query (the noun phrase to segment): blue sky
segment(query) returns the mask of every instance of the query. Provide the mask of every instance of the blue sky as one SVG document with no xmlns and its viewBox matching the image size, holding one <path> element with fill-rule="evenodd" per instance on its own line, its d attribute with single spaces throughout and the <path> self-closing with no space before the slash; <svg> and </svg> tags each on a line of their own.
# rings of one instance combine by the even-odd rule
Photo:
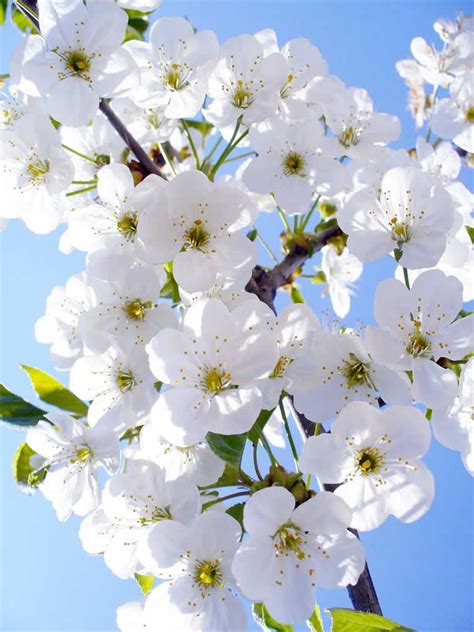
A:
<svg viewBox="0 0 474 632">
<path fill-rule="evenodd" d="M 332 71 L 349 85 L 367 88 L 378 110 L 399 115 L 403 129 L 400 146 L 415 146 L 415 127 L 406 109 L 406 91 L 394 68 L 395 61 L 408 56 L 410 39 L 420 34 L 430 42 L 438 42 L 431 25 L 440 16 L 453 18 L 458 10 L 468 14 L 472 3 L 435 0 L 339 0 L 247 1 L 238 0 L 190 1 L 166 0 L 157 15 L 179 15 L 188 17 L 198 29 L 213 28 L 221 42 L 233 35 L 271 27 L 277 31 L 281 44 L 294 37 L 305 36 L 318 46 Z M 115 629 L 115 608 L 123 602 L 139 598 L 139 591 L 132 581 L 122 581 L 111 574 L 100 558 L 93 558 L 84 553 L 77 536 L 78 519 L 59 524 L 49 503 L 38 494 L 31 496 L 19 492 L 12 481 L 10 463 L 16 446 L 23 440 L 22 433 L 1 428 L 0 433 L 1 526 L 0 629 L 5 632 L 22 631 L 109 632 Z M 390 519 L 379 529 L 363 536 L 368 560 L 385 615 L 422 632 L 467 632 L 474 627 L 472 607 L 474 554 L 473 537 L 472 483 L 461 463 L 459 455 L 433 444 L 426 460 L 436 476 L 437 496 L 429 514 L 411 526 Z M 11 222 L 0 237 L 2 265 L 0 282 L 1 326 L 1 377 L 9 388 L 31 399 L 29 384 L 18 365 L 22 362 L 54 373 L 46 347 L 37 344 L 33 334 L 34 321 L 43 314 L 45 300 L 54 284 L 60 284 L 84 266 L 81 254 L 65 256 L 57 251 L 59 231 L 45 237 L 32 234 L 19 222 Z M 392 265 L 389 261 L 367 266 L 347 325 L 372 322 L 372 299 L 376 283 L 391 274 Z M 350 607 L 345 590 L 319 592 L 320 607 Z M 12 48 L 18 37 L 10 26 L 2 34 L 2 60 L 0 72 L 6 72 Z M 330 308 L 328 302 L 320 300 L 320 288 L 308 286 L 310 301 L 317 313 Z M 265 236 L 276 243 L 280 227 L 275 216 L 263 223 Z"/>
</svg>

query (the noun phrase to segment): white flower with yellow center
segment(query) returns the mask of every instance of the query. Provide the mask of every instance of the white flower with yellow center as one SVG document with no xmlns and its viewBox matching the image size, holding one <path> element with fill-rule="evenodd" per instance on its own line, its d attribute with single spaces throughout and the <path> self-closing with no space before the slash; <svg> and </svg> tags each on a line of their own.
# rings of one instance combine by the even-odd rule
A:
<svg viewBox="0 0 474 632">
<path fill-rule="evenodd" d="M 416 269 L 435 266 L 446 248 L 446 235 L 454 222 L 454 207 L 450 195 L 429 175 L 420 169 L 412 168 L 393 168 L 386 173 L 382 180 L 380 200 L 364 191 L 355 193 L 338 214 L 338 221 L 342 229 L 349 235 L 348 244 L 349 250 L 362 261 L 373 261 L 394 251 L 403 267 Z"/>
<path fill-rule="evenodd" d="M 216 63 L 218 52 L 218 43 L 215 34 L 209 30 L 195 31 L 191 23 L 186 19 L 179 17 L 161 17 L 153 25 L 150 32 L 149 43 L 131 41 L 125 45 L 141 68 L 140 86 L 130 96 L 138 105 L 148 108 L 164 105 L 164 115 L 170 119 L 193 117 L 199 112 L 205 98 L 208 78 Z"/>
<path fill-rule="evenodd" d="M 450 98 L 441 100 L 434 105 L 432 117 L 430 123 L 433 130 L 438 136 L 448 140 L 452 140 L 454 144 L 460 147 L 470 153 L 474 152 L 474 72 L 472 70 L 457 78 L 450 84 Z"/>
<path fill-rule="evenodd" d="M 118 468 L 120 456 L 118 437 L 113 431 L 102 425 L 90 428 L 82 421 L 61 413 L 49 413 L 46 417 L 47 421 L 40 421 L 35 427 L 29 428 L 26 437 L 26 442 L 38 455 L 43 456 L 45 460 L 38 475 L 46 473 L 44 480 L 40 483 L 39 488 L 45 497 L 51 501 L 60 521 L 66 521 L 72 513 L 83 516 L 95 509 L 101 500 L 97 472 L 98 467 L 104 467 L 110 475 Z"/>
<path fill-rule="evenodd" d="M 350 401 L 365 401 L 374 406 L 378 405 L 378 392 L 387 403 L 396 404 L 411 404 L 410 382 L 402 371 L 396 371 L 378 362 L 369 354 L 363 340 L 355 334 L 337 333 L 320 333 L 314 336 L 309 353 L 313 360 L 313 367 L 308 376 L 308 385 L 304 392 L 297 391 L 295 395 L 295 405 L 297 409 L 316 421 L 325 421 L 335 417 Z"/>
<path fill-rule="evenodd" d="M 74 176 L 73 164 L 60 145 L 56 130 L 48 120 L 31 113 L 22 116 L 13 127 L 0 130 L 0 184 L 2 188 L 2 202 L 0 217 L 7 218 L 22 218 L 29 229 L 35 233 L 44 234 L 53 231 L 63 218 L 66 207 L 66 199 L 65 194 Z"/>
<path fill-rule="evenodd" d="M 140 560 L 139 549 L 141 545 L 161 522 L 175 520 L 186 523 L 192 520 L 200 512 L 200 497 L 197 487 L 186 478 L 181 478 L 174 481 L 167 481 L 163 470 L 154 463 L 137 460 L 128 462 L 126 474 L 118 473 L 108 480 L 103 491 L 102 506 L 82 522 L 79 535 L 86 551 L 92 554 L 104 554 L 104 561 L 114 574 L 125 579 L 136 573 L 147 574 L 150 569 Z"/>
<path fill-rule="evenodd" d="M 234 125 L 240 116 L 245 125 L 260 122 L 276 113 L 280 97 L 280 88 L 284 84 L 286 72 L 286 64 L 282 55 L 276 52 L 266 56 L 264 47 L 255 36 L 245 34 L 228 39 L 221 47 L 217 64 L 209 79 L 208 94 L 213 100 L 207 109 L 203 110 L 205 117 L 219 129 Z"/>
<path fill-rule="evenodd" d="M 238 522 L 224 512 L 206 511 L 186 526 L 176 521 L 163 522 L 156 527 L 141 547 L 142 559 L 155 576 L 165 580 L 148 595 L 144 608 L 145 624 L 154 630 L 158 621 L 161 629 L 177 632 L 188 630 L 207 632 L 216 632 L 230 629 L 234 632 L 243 632 L 247 629 L 245 609 L 242 603 L 237 597 L 231 565 L 242 532 Z"/>
<path fill-rule="evenodd" d="M 304 623 L 314 611 L 315 587 L 332 588 L 356 583 L 364 567 L 365 559 L 362 545 L 356 537 L 347 531 L 351 518 L 351 511 L 343 500 L 328 492 L 322 492 L 295 508 L 295 498 L 287 489 L 275 486 L 255 492 L 247 502 L 244 509 L 244 525 L 249 537 L 241 545 L 233 561 L 232 570 L 240 590 L 247 599 L 254 602 L 263 602 L 272 617 L 282 623 L 291 624 Z"/>
<path fill-rule="evenodd" d="M 190 307 L 184 317 L 182 330 L 166 329 L 153 338 L 147 348 L 151 370 L 157 379 L 167 385 L 167 390 L 161 394 L 151 413 L 165 438 L 176 445 L 191 445 L 204 439 L 208 431 L 224 434 L 236 434 L 245 432 L 251 428 L 262 407 L 262 399 L 258 384 L 258 380 L 271 372 L 278 360 L 277 344 L 273 335 L 266 332 L 246 330 L 232 313 L 218 299 L 203 299 Z"/>
<path fill-rule="evenodd" d="M 239 280 L 243 286 L 250 277 L 256 257 L 256 248 L 242 230 L 252 221 L 248 196 L 237 188 L 223 183 L 213 183 L 201 172 L 190 171 L 180 174 L 160 188 L 156 187 L 153 207 L 144 212 L 136 234 L 142 245 L 139 257 L 151 263 L 165 263 L 173 259 L 173 273 L 177 284 L 189 293 L 209 290 L 219 278 L 229 282 Z"/>
<path fill-rule="evenodd" d="M 24 85 L 28 87 L 33 83 L 32 94 L 38 93 L 46 99 L 46 105 L 51 116 L 61 123 L 75 127 L 87 124 L 95 115 L 98 109 L 100 97 L 118 96 L 125 93 L 135 85 L 137 77 L 137 68 L 130 54 L 121 47 L 127 24 L 127 14 L 114 4 L 98 2 L 85 6 L 81 0 L 62 2 L 55 0 L 38 0 L 40 35 L 29 37 L 22 59 L 16 60 L 22 64 L 21 73 L 25 80 Z M 98 29 L 96 24 L 107 24 L 107 29 Z"/>
<path fill-rule="evenodd" d="M 414 399 L 432 408 L 449 404 L 456 394 L 457 384 L 455 373 L 449 369 L 442 368 L 436 361 L 443 357 L 452 360 L 460 360 L 474 348 L 474 314 L 455 320 L 462 308 L 463 289 L 459 280 L 436 270 L 429 270 L 417 277 L 410 291 L 398 280 L 384 280 L 377 288 L 374 305 L 374 314 L 379 327 L 369 326 L 366 330 L 366 346 L 375 361 L 397 371 L 411 371 L 413 380 L 412 389 Z"/>
<path fill-rule="evenodd" d="M 328 244 L 321 249 L 322 256 L 321 265 L 325 280 L 328 285 L 328 290 L 334 312 L 338 317 L 343 318 L 348 314 L 350 309 L 351 297 L 354 293 L 353 286 L 354 282 L 361 276 L 363 268 L 363 264 L 346 248 L 339 254 L 334 246 Z"/>
<path fill-rule="evenodd" d="M 322 483 L 340 484 L 334 492 L 337 496 L 345 500 L 353 512 L 350 527 L 364 531 L 375 529 L 382 524 L 390 514 L 404 522 L 410 523 L 422 517 L 429 509 L 434 497 L 434 478 L 421 459 L 428 450 L 431 440 L 431 433 L 428 422 L 418 409 L 407 406 L 395 406 L 380 410 L 361 402 L 352 402 L 339 415 L 331 426 L 331 432 L 311 438 L 305 443 L 299 464 L 303 472 L 315 474 Z"/>
</svg>

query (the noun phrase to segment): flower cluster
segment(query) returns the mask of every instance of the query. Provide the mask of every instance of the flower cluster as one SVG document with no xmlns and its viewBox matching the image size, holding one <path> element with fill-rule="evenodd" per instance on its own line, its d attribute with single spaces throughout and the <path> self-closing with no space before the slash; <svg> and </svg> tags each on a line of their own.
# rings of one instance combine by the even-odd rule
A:
<svg viewBox="0 0 474 632">
<path fill-rule="evenodd" d="M 159 581 L 143 601 L 120 606 L 116 617 L 121 632 L 155 629 L 219 631 L 246 629 L 245 598 L 285 625 L 303 623 L 314 613 L 315 589 L 356 585 L 365 566 L 364 548 L 352 530 L 377 529 L 390 514 L 407 524 L 426 514 L 434 498 L 434 477 L 422 460 L 431 443 L 431 431 L 444 446 L 460 451 L 466 468 L 474 474 L 474 435 L 471 421 L 474 317 L 463 311 L 463 301 L 472 299 L 471 194 L 458 179 L 462 163 L 457 148 L 472 153 L 474 117 L 471 20 L 435 23 L 445 47 L 438 53 L 417 37 L 412 44 L 413 60 L 396 66 L 411 88 L 411 108 L 420 123 L 429 115 L 430 133 L 409 151 L 389 147 L 401 134 L 398 117 L 377 112 L 368 93 L 331 74 L 317 47 L 302 37 L 280 46 L 272 29 L 234 37 L 220 44 L 212 31 L 196 31 L 185 18 L 157 18 L 146 40 L 126 40 L 127 9 L 150 11 L 158 1 L 111 2 L 38 0 L 38 34 L 27 36 L 13 57 L 8 94 L 3 96 L 0 128 L 0 178 L 4 199 L 2 218 L 21 218 L 30 230 L 42 234 L 63 226 L 59 249 L 86 252 L 85 269 L 51 291 L 44 316 L 35 324 L 37 341 L 49 344 L 56 369 L 69 372 L 69 396 L 89 403 L 66 414 L 50 413 L 27 431 L 29 486 L 36 486 L 53 505 L 59 520 L 81 515 L 80 539 L 87 553 L 100 555 L 115 576 Z M 365 263 L 390 258 L 397 278 L 383 280 L 375 289 L 374 322 L 355 331 L 337 322 L 327 327 L 304 302 L 305 278 L 323 284 L 337 316 L 345 318 Z M 272 269 L 257 266 L 260 244 L 269 251 L 257 218 L 265 212 L 281 218 L 283 260 Z M 314 274 L 302 275 L 302 264 L 321 250 L 321 264 Z M 276 311 L 274 300 L 277 289 L 288 290 L 294 302 Z M 272 450 L 288 446 L 295 465 L 283 467 Z M 424 98 L 424 83 L 436 86 L 431 99 Z M 103 485 L 96 472 L 101 466 L 109 476 Z M 303 446 L 293 436 L 295 427 L 305 436 Z M 449 88 L 449 97 L 441 99 L 438 88 Z"/>
</svg>

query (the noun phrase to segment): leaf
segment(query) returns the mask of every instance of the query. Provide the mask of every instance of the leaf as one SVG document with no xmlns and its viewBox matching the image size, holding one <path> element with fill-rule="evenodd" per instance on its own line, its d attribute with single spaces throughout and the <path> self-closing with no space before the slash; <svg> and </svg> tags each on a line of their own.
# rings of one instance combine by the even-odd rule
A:
<svg viewBox="0 0 474 632">
<path fill-rule="evenodd" d="M 21 364 L 21 368 L 28 374 L 35 392 L 41 400 L 54 406 L 62 410 L 81 416 L 87 415 L 88 409 L 87 405 L 58 381 L 46 373 L 38 369 Z"/>
<path fill-rule="evenodd" d="M 318 605 L 316 604 L 313 614 L 307 621 L 307 626 L 311 632 L 324 632 L 323 622 L 320 610 Z"/>
<path fill-rule="evenodd" d="M 239 484 L 240 480 L 240 472 L 238 468 L 233 465 L 226 463 L 224 471 L 220 478 L 214 483 L 203 488 L 202 489 L 216 488 L 221 487 L 226 487 L 235 486 Z"/>
<path fill-rule="evenodd" d="M 243 514 L 245 503 L 241 502 L 234 505 L 226 509 L 226 513 L 228 514 L 236 520 L 238 521 L 243 531 L 244 528 L 243 523 Z"/>
<path fill-rule="evenodd" d="M 146 595 L 152 590 L 154 581 L 154 576 L 150 575 L 142 575 L 135 573 L 134 575 L 136 580 L 139 585 L 143 595 Z"/>
<path fill-rule="evenodd" d="M 206 437 L 208 443 L 214 453 L 227 463 L 228 463 L 239 469 L 247 437 L 246 434 L 232 435 L 221 435 L 209 432 Z"/>
<path fill-rule="evenodd" d="M 5 22 L 6 14 L 7 10 L 8 0 L 0 0 L 0 25 L 3 26 Z"/>
<path fill-rule="evenodd" d="M 305 303 L 305 300 L 302 294 L 299 289 L 292 285 L 290 291 L 290 297 L 292 302 L 295 303 Z"/>
<path fill-rule="evenodd" d="M 326 276 L 324 272 L 322 270 L 318 272 L 311 278 L 311 282 L 314 284 L 326 284 L 327 282 Z"/>
<path fill-rule="evenodd" d="M 161 298 L 167 298 L 173 301 L 173 303 L 179 303 L 181 299 L 179 292 L 179 288 L 174 278 L 173 273 L 172 266 L 172 262 L 168 262 L 164 267 L 167 277 L 167 279 L 161 290 L 160 295 Z"/>
<path fill-rule="evenodd" d="M 260 413 L 256 421 L 248 433 L 248 438 L 253 444 L 257 443 L 261 432 L 270 418 L 274 410 L 267 410 L 263 409 Z"/>
<path fill-rule="evenodd" d="M 345 609 L 329 609 L 327 612 L 332 616 L 332 623 L 331 632 L 382 632 L 386 630 L 391 630 L 397 632 L 416 632 L 384 617 L 374 614 L 361 612 Z"/>
<path fill-rule="evenodd" d="M 12 13 L 11 17 L 12 21 L 22 32 L 27 33 L 38 34 L 37 30 L 32 24 L 28 18 L 19 10 L 15 7 L 12 8 Z"/>
<path fill-rule="evenodd" d="M 469 226 L 465 226 L 466 229 L 468 233 L 472 243 L 474 244 L 474 227 Z"/>
<path fill-rule="evenodd" d="M 123 43 L 125 43 L 132 40 L 137 40 L 142 41 L 144 40 L 144 36 L 136 29 L 132 26 L 128 25 L 126 29 L 125 35 L 124 38 Z"/>
<path fill-rule="evenodd" d="M 19 426 L 33 426 L 37 424 L 39 420 L 44 418 L 46 411 L 38 408 L 9 391 L 3 384 L 0 384 L 0 420 Z"/>
<path fill-rule="evenodd" d="M 144 19 L 140 17 L 141 18 L 130 18 L 128 24 L 129 27 L 136 30 L 136 31 L 142 35 L 144 34 L 144 33 L 147 29 L 149 25 L 148 19 Z"/>
<path fill-rule="evenodd" d="M 268 612 L 263 603 L 255 603 L 252 608 L 253 617 L 262 630 L 267 631 L 289 632 L 293 632 L 293 626 L 286 624 L 282 624 L 275 620 Z"/>
<path fill-rule="evenodd" d="M 210 133 L 214 126 L 210 123 L 206 121 L 198 121 L 190 119 L 184 119 L 186 123 L 189 128 L 195 129 L 200 132 L 204 136 Z"/>
<path fill-rule="evenodd" d="M 25 442 L 22 442 L 19 446 L 14 455 L 12 464 L 14 480 L 17 484 L 24 485 L 28 485 L 28 480 L 35 468 L 31 465 L 30 460 L 32 456 L 36 455 L 35 451 L 31 449 L 29 445 Z"/>
</svg>

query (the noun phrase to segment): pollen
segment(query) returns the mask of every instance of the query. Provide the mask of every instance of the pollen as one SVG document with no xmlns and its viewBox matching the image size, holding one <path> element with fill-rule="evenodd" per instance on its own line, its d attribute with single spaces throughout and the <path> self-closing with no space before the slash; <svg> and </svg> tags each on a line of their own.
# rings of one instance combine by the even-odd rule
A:
<svg viewBox="0 0 474 632">
<path fill-rule="evenodd" d="M 223 369 L 217 368 L 211 368 L 207 370 L 205 375 L 202 381 L 202 385 L 207 392 L 211 393 L 216 394 L 221 392 L 230 386 L 231 379 L 231 375 Z"/>
<path fill-rule="evenodd" d="M 194 571 L 194 580 L 203 587 L 206 588 L 220 586 L 223 584 L 223 575 L 221 569 L 221 563 L 218 559 L 213 561 L 197 561 Z"/>
<path fill-rule="evenodd" d="M 127 392 L 132 390 L 136 384 L 134 377 L 131 371 L 126 372 L 119 372 L 116 377 L 116 381 L 119 389 L 122 393 Z"/>
<path fill-rule="evenodd" d="M 380 470 L 384 463 L 384 454 L 379 449 L 372 447 L 364 448 L 358 451 L 355 456 L 356 466 L 360 473 L 364 476 L 376 473 Z"/>
<path fill-rule="evenodd" d="M 194 220 L 192 227 L 187 230 L 184 235 L 184 250 L 193 249 L 201 250 L 206 247 L 209 242 L 210 238 L 210 234 L 205 229 L 201 220 Z"/>
<path fill-rule="evenodd" d="M 281 356 L 278 361 L 271 373 L 270 372 L 269 378 L 272 379 L 278 378 L 283 376 L 286 371 L 287 367 L 292 363 L 292 359 L 285 356 Z"/>
<path fill-rule="evenodd" d="M 343 361 L 343 367 L 339 372 L 346 378 L 348 387 L 350 388 L 364 384 L 371 386 L 370 381 L 370 365 L 362 361 L 354 354 L 350 352 L 349 357 L 350 358 Z"/>
<path fill-rule="evenodd" d="M 302 155 L 294 151 L 291 151 L 284 157 L 282 167 L 283 165 L 283 173 L 288 176 L 295 175 L 304 176 L 304 170 L 306 166 L 306 161 Z"/>
<path fill-rule="evenodd" d="M 116 225 L 119 232 L 124 236 L 127 241 L 134 241 L 138 226 L 138 216 L 136 212 L 132 212 L 130 213 L 126 213 L 118 220 Z"/>
<path fill-rule="evenodd" d="M 143 321 L 145 318 L 147 310 L 153 308 L 154 305 L 152 301 L 147 301 L 143 302 L 139 299 L 137 299 L 128 302 L 124 305 L 123 309 L 128 319 L 138 321 Z"/>
</svg>

